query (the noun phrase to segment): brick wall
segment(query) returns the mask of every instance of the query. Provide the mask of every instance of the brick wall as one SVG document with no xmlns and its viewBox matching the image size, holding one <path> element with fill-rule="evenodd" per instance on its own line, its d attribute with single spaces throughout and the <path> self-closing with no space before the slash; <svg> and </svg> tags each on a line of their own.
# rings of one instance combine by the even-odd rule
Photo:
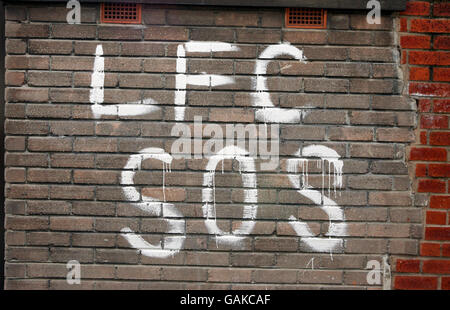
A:
<svg viewBox="0 0 450 310">
<path fill-rule="evenodd" d="M 409 159 L 414 172 L 414 189 L 419 195 L 423 195 L 423 204 L 425 212 L 425 228 L 423 237 L 420 243 L 420 257 L 402 257 L 395 262 L 398 274 L 395 279 L 395 288 L 402 289 L 450 289 L 450 219 L 449 213 L 450 203 L 450 167 L 449 163 L 450 145 L 449 117 L 450 109 L 450 72 L 448 67 L 450 63 L 450 23 L 448 19 L 450 15 L 450 6 L 449 2 L 431 1 L 410 1 L 406 11 L 401 14 L 400 25 L 400 38 L 404 71 L 409 77 L 409 95 L 417 100 L 419 111 L 418 117 L 419 125 L 416 131 L 417 139 L 409 152 Z"/>
<path fill-rule="evenodd" d="M 143 25 L 103 25 L 99 23 L 99 6 L 82 5 L 82 25 L 67 25 L 65 6 L 24 4 L 6 7 L 6 192 L 6 289 L 35 288 L 45 289 L 64 288 L 134 288 L 145 289 L 246 288 L 325 289 L 329 288 L 380 289 L 382 283 L 370 285 L 366 281 L 368 261 L 387 258 L 417 256 L 423 232 L 423 194 L 414 195 L 406 159 L 409 144 L 415 141 L 416 105 L 405 93 L 395 19 L 389 15 L 383 16 L 381 25 L 367 25 L 365 12 L 328 11 L 328 30 L 284 29 L 284 9 L 253 9 L 144 6 Z M 222 232 L 210 233 L 205 224 L 202 194 L 208 159 L 176 159 L 168 172 L 159 160 L 147 159 L 135 167 L 131 183 L 123 184 L 123 171 L 133 172 L 126 162 L 144 148 L 159 148 L 169 153 L 176 138 L 170 132 L 177 123 L 193 126 L 194 116 L 202 116 L 204 124 L 263 124 L 255 118 L 254 100 L 257 78 L 254 73 L 257 59 L 267 48 L 287 41 L 305 56 L 305 64 L 282 54 L 268 63 L 266 79 L 273 106 L 302 115 L 296 123 L 280 123 L 280 166 L 273 171 L 261 171 L 256 160 L 258 199 L 253 229 L 238 243 L 221 243 L 220 234 L 233 233 L 242 225 L 245 197 L 239 164 L 226 159 L 223 172 L 215 175 L 216 223 Z M 226 52 L 186 52 L 187 74 L 218 74 L 234 79 L 232 83 L 213 87 L 187 85 L 184 119 L 177 121 L 175 105 L 178 50 L 189 41 L 219 41 L 232 44 L 236 49 Z M 291 184 L 286 167 L 298 151 L 318 144 L 335 151 L 343 165 L 343 185 L 335 191 L 326 185 L 335 180 L 328 174 L 326 161 L 308 160 L 309 183 L 319 198 L 315 200 Z M 132 116 L 118 113 L 96 117 L 93 112 L 92 91 L 101 89 L 92 82 L 94 63 L 102 59 L 105 63 L 104 100 L 99 104 L 120 109 L 119 104 L 150 102 L 151 112 Z M 171 244 L 177 238 L 185 238 L 179 251 L 163 258 L 146 248 L 130 246 L 124 227 L 154 246 Z M 345 228 L 337 235 L 337 245 L 328 252 L 309 246 L 301 232 L 303 222 L 319 240 L 328 240 L 329 226 Z M 66 284 L 66 262 L 76 260 L 81 263 L 82 281 L 80 286 Z M 167 201 L 151 212 L 142 210 L 145 196 Z M 446 101 L 430 101 L 427 117 Z M 322 200 L 333 206 L 326 214 L 321 208 Z M 129 201 L 130 188 L 138 190 L 135 201 Z M 439 114 L 432 123 L 438 125 L 444 114 Z M 95 56 L 100 43 L 104 54 Z M 329 218 L 331 209 L 339 214 Z M 429 130 L 434 134 L 442 130 Z"/>
</svg>

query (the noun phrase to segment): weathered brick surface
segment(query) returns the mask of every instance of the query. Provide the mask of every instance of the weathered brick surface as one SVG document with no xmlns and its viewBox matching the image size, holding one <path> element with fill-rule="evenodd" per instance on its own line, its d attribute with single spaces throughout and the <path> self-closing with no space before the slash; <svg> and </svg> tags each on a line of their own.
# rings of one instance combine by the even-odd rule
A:
<svg viewBox="0 0 450 310">
<path fill-rule="evenodd" d="M 413 190 L 424 195 L 426 199 L 424 206 L 424 228 L 420 243 L 419 256 L 414 252 L 414 256 L 394 258 L 396 262 L 396 275 L 394 281 L 395 289 L 449 289 L 444 275 L 448 273 L 449 216 L 448 211 L 450 204 L 449 196 L 448 167 L 450 145 L 449 138 L 449 132 L 448 83 L 449 77 L 448 66 L 450 57 L 448 35 L 450 31 L 448 19 L 449 7 L 447 3 L 438 1 L 408 1 L 407 9 L 402 15 L 399 32 L 403 67 L 405 78 L 409 80 L 408 90 L 411 97 L 417 100 L 419 111 L 415 143 L 408 151 L 408 157 L 411 164 L 411 174 L 416 177 L 412 180 Z"/>
<path fill-rule="evenodd" d="M 416 120 L 416 103 L 407 96 L 403 88 L 411 75 L 416 91 L 447 94 L 448 70 L 448 39 L 446 22 L 412 22 L 420 17 L 407 14 L 425 11 L 422 7 L 411 6 L 401 18 L 409 29 L 417 29 L 417 33 L 401 33 L 399 43 L 408 54 L 412 70 L 406 77 L 401 74 L 397 48 L 396 15 L 383 16 L 381 25 L 367 25 L 364 12 L 328 11 L 328 30 L 294 29 L 284 27 L 284 9 L 225 9 L 218 7 L 161 6 L 143 5 L 143 25 L 106 25 L 99 22 L 99 5 L 83 4 L 82 25 L 65 24 L 66 9 L 61 5 L 17 4 L 6 6 L 6 120 L 5 124 L 6 220 L 6 289 L 171 289 L 320 288 L 380 289 L 381 285 L 369 286 L 366 279 L 368 261 L 387 255 L 401 256 L 404 261 L 396 272 L 416 272 L 417 262 L 407 262 L 408 257 L 424 253 L 434 254 L 436 262 L 418 266 L 432 274 L 415 282 L 408 278 L 395 278 L 399 288 L 449 286 L 438 274 L 449 251 L 442 240 L 448 240 L 448 183 L 441 182 L 430 203 L 434 213 L 425 214 L 433 226 L 424 228 L 421 200 L 414 195 L 407 163 L 407 157 L 427 165 L 423 179 L 440 180 L 448 177 L 448 160 L 448 99 L 430 100 L 422 119 Z M 267 62 L 266 82 L 274 106 L 301 114 L 297 123 L 279 124 L 280 165 L 273 171 L 261 171 L 259 158 L 255 168 L 258 192 L 257 210 L 252 231 L 238 243 L 217 242 L 216 233 L 208 231 L 202 210 L 207 159 L 175 159 L 168 170 L 157 159 L 147 159 L 134 168 L 125 168 L 130 157 L 147 148 L 160 148 L 169 153 L 176 137 L 171 131 L 179 123 L 174 105 L 177 89 L 177 51 L 189 41 L 220 41 L 236 45 L 232 51 L 186 52 L 186 73 L 198 77 L 205 73 L 234 79 L 234 83 L 216 86 L 187 85 L 184 124 L 193 128 L 194 116 L 202 116 L 203 125 L 264 124 L 256 117 L 255 96 L 257 59 L 269 46 L 287 42 L 304 53 L 305 63 L 281 54 Z M 288 162 L 300 149 L 312 145 L 322 145 L 334 150 L 343 162 L 343 184 L 333 192 L 333 166 L 319 160 L 309 161 L 308 184 L 342 208 L 347 229 L 331 256 L 307 245 L 302 234 L 295 231 L 289 221 L 291 216 L 307 223 L 312 233 L 322 239 L 328 239 L 329 217 L 320 206 L 293 187 L 289 179 Z M 236 161 L 224 160 L 224 174 L 216 173 L 214 202 L 217 227 L 225 234 L 240 228 L 249 196 L 242 180 L 248 177 Z M 105 62 L 104 105 L 113 105 L 118 113 L 96 117 L 92 111 L 90 93 L 97 44 L 102 44 Z M 186 232 L 182 248 L 168 257 L 156 257 L 132 247 L 121 232 L 125 227 L 132 230 L 150 244 L 170 247 Z M 66 284 L 66 262 L 77 259 L 81 264 L 82 284 L 77 287 Z M 155 109 L 143 115 L 126 114 L 120 104 L 138 104 L 151 103 Z M 427 144 L 407 148 L 423 136 L 413 131 L 417 123 L 426 132 Z M 168 203 L 149 208 L 150 198 Z M 445 8 L 425 5 L 445 17 Z M 429 237 L 428 247 L 419 241 L 423 234 Z M 443 70 L 427 70 L 440 64 Z M 435 186 L 425 183 L 423 192 Z M 125 177 L 134 172 L 131 182 Z M 171 211 L 170 202 L 179 212 Z"/>
</svg>

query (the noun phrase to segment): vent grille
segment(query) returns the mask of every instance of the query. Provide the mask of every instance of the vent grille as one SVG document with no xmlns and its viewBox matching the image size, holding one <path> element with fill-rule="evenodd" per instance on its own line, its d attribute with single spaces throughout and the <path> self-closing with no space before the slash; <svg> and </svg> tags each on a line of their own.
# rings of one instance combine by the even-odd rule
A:
<svg viewBox="0 0 450 310">
<path fill-rule="evenodd" d="M 326 28 L 327 12 L 325 9 L 298 8 L 297 8 L 287 8 L 285 16 L 286 23 L 286 27 L 291 28 Z"/>
<path fill-rule="evenodd" d="M 101 8 L 101 22 L 104 23 L 129 24 L 141 24 L 141 12 L 142 12 L 140 4 L 124 3 L 102 3 Z"/>
</svg>

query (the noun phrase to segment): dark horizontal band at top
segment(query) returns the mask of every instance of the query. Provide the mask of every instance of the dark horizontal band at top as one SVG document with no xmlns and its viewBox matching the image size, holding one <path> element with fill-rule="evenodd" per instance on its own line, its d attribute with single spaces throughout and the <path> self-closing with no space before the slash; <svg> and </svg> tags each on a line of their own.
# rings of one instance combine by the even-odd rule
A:
<svg viewBox="0 0 450 310">
<path fill-rule="evenodd" d="M 303 7 L 314 8 L 337 9 L 352 9 L 356 10 L 367 9 L 367 4 L 370 0 L 78 0 L 82 3 L 97 3 L 113 2 L 132 3 L 163 4 L 196 5 L 227 6 L 261 7 Z M 385 11 L 401 11 L 405 10 L 407 0 L 378 0 L 381 5 L 381 9 Z M 46 0 L 45 2 L 63 2 L 67 3 L 67 0 Z M 43 2 L 42 0 L 27 0 L 27 2 Z M 18 2 L 16 1 L 4 1 L 7 2 Z"/>
</svg>

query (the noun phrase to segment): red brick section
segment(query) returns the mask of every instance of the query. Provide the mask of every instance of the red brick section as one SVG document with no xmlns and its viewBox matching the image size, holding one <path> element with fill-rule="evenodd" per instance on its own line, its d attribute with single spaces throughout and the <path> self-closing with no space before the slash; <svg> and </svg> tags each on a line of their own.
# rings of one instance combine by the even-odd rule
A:
<svg viewBox="0 0 450 310">
<path fill-rule="evenodd" d="M 450 63 L 450 19 L 450 3 L 438 1 L 409 1 L 406 10 L 400 14 L 400 38 L 404 67 L 409 79 L 409 94 L 418 101 L 419 119 L 417 134 L 418 140 L 410 149 L 409 156 L 415 175 L 415 188 L 418 193 L 428 196 L 425 212 L 425 228 L 423 239 L 420 244 L 420 257 L 409 258 L 405 257 L 396 259 L 396 274 L 394 278 L 394 288 L 399 289 L 450 289 L 449 281 L 450 265 L 450 185 L 449 181 L 450 173 L 450 132 L 449 128 L 450 104 L 450 71 L 448 67 Z"/>
</svg>

